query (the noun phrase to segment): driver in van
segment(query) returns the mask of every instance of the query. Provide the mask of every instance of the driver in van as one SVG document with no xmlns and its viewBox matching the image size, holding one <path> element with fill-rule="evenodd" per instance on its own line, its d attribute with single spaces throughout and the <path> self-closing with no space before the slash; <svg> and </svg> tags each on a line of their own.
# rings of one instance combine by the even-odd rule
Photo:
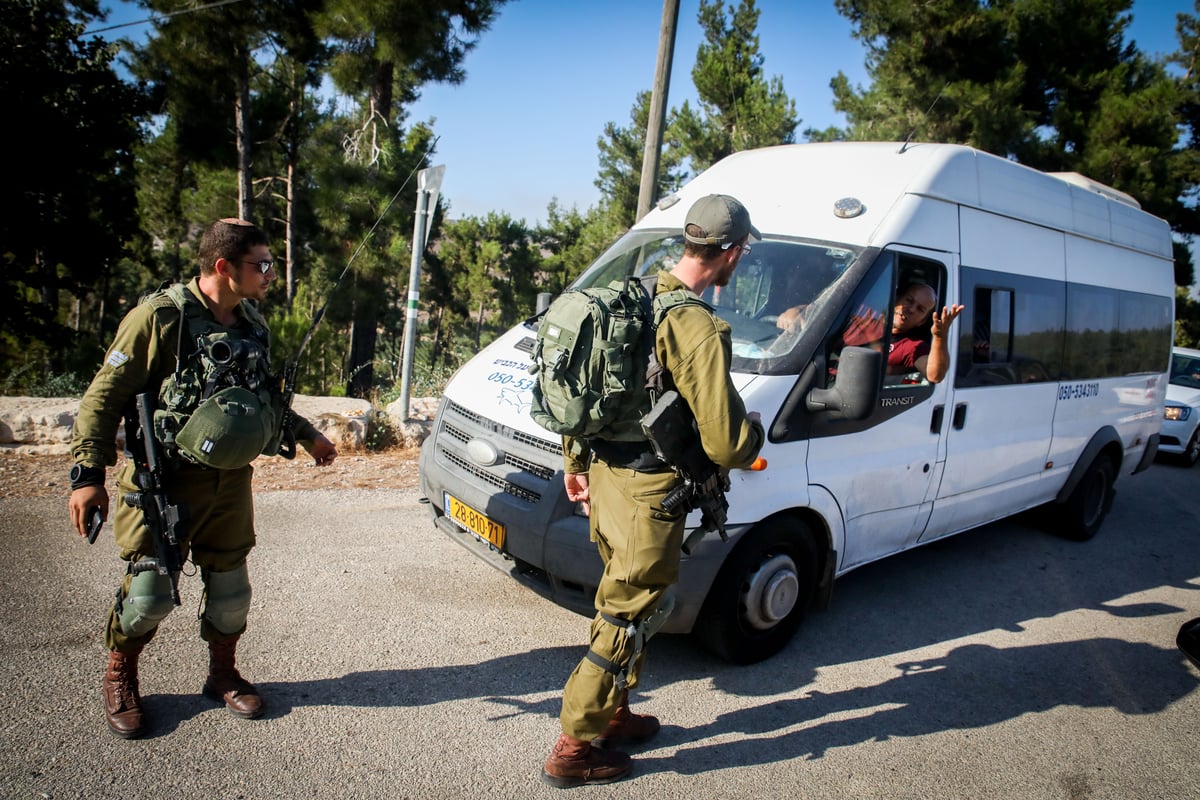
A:
<svg viewBox="0 0 1200 800">
<path fill-rule="evenodd" d="M 911 283 L 898 293 L 893 312 L 892 337 L 887 360 L 889 376 L 918 372 L 930 383 L 939 383 L 945 378 L 949 365 L 947 336 L 950 326 L 965 307 L 960 304 L 943 308 L 939 314 L 935 310 L 937 295 L 933 288 L 923 283 Z M 881 349 L 883 336 L 883 314 L 870 309 L 861 309 L 852 318 L 843 336 L 843 343 L 848 346 L 863 346 Z M 927 321 L 932 321 L 928 337 L 920 330 Z"/>
</svg>

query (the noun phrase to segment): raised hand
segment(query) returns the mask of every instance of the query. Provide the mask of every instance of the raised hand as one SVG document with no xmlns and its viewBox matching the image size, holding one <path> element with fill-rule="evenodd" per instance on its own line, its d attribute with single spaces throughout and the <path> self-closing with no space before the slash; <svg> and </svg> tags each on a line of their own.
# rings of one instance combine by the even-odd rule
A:
<svg viewBox="0 0 1200 800">
<path fill-rule="evenodd" d="M 936 311 L 933 312 L 932 317 L 931 333 L 934 337 L 943 338 L 951 325 L 964 308 L 960 303 L 949 308 L 944 306 L 940 314 Z"/>
<path fill-rule="evenodd" d="M 858 346 L 867 345 L 882 340 L 884 332 L 883 312 L 875 310 L 863 304 L 851 318 L 843 335 L 844 344 L 850 346 Z"/>
</svg>

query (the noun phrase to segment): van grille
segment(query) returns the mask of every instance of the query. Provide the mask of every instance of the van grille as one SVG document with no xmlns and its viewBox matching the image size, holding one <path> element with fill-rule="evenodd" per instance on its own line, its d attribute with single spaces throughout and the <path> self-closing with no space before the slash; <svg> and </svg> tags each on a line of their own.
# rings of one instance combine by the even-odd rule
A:
<svg viewBox="0 0 1200 800">
<path fill-rule="evenodd" d="M 536 463 L 512 454 L 505 451 L 503 463 L 534 475 L 545 480 L 550 480 L 554 474 L 554 469 Z M 471 438 L 468 433 L 446 421 L 443 426 L 443 431 L 450 436 L 465 445 Z M 556 449 L 561 456 L 561 446 Z M 553 452 L 554 448 L 544 448 Z M 533 441 L 540 443 L 539 439 Z M 514 436 L 509 438 L 518 438 Z"/>
<path fill-rule="evenodd" d="M 532 504 L 538 503 L 541 498 L 540 494 L 525 489 L 487 471 L 451 452 L 443 448 L 442 453 L 445 458 L 463 470 L 509 494 Z"/>
<path fill-rule="evenodd" d="M 561 464 L 562 448 L 560 443 L 547 441 L 501 424 L 452 401 L 448 401 L 441 422 L 438 450 L 445 459 L 464 472 L 508 494 L 533 504 L 540 502 L 541 494 L 473 462 L 456 445 L 464 446 L 477 436 L 486 436 L 498 444 L 504 450 L 502 465 L 539 480 L 549 482 Z M 531 449 L 549 455 L 547 464 L 511 452 L 522 448 Z"/>
</svg>

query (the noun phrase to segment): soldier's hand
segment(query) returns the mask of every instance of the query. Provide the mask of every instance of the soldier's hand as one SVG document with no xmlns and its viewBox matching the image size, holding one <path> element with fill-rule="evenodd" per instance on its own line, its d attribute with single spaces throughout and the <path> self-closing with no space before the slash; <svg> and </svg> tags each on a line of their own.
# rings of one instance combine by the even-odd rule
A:
<svg viewBox="0 0 1200 800">
<path fill-rule="evenodd" d="M 322 434 L 318 432 L 315 437 L 311 447 L 305 447 L 314 459 L 315 465 L 319 467 L 328 466 L 332 464 L 337 456 L 337 448 L 329 439 Z"/>
<path fill-rule="evenodd" d="M 590 495 L 588 473 L 564 473 L 565 490 L 569 500 L 573 502 L 581 503 L 585 514 L 590 515 Z"/>
<path fill-rule="evenodd" d="M 89 518 L 93 508 L 99 507 L 102 519 L 107 520 L 109 509 L 109 498 L 106 488 L 102 485 L 82 487 L 73 491 L 69 500 L 69 508 L 72 524 L 78 534 L 86 538 L 89 534 Z"/>
</svg>

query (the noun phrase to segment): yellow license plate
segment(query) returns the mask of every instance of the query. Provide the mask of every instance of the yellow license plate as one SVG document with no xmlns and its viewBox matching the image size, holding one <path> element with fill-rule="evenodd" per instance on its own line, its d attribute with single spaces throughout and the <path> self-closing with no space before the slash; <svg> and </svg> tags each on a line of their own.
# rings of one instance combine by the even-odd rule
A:
<svg viewBox="0 0 1200 800">
<path fill-rule="evenodd" d="M 499 549 L 503 549 L 505 542 L 506 530 L 505 526 L 492 520 L 449 494 L 444 492 L 444 505 L 445 513 L 454 521 L 475 535 Z"/>
</svg>

